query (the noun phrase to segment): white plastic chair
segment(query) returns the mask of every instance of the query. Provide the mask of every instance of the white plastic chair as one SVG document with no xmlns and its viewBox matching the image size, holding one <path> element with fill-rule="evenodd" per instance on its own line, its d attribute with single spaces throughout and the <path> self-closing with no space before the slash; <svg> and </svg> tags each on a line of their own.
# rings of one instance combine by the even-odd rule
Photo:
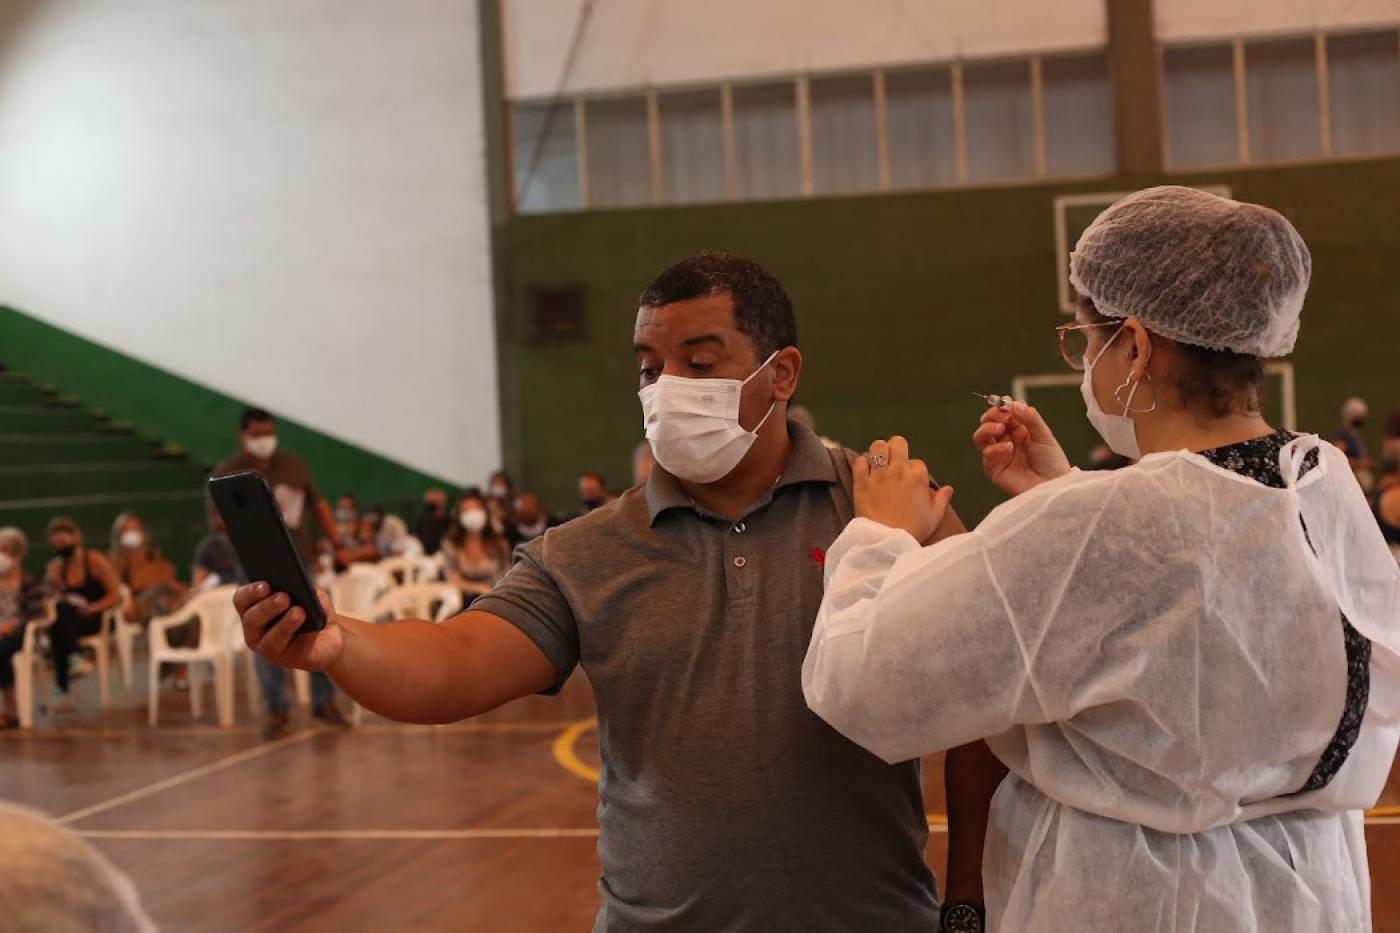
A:
<svg viewBox="0 0 1400 933">
<path fill-rule="evenodd" d="M 433 558 L 422 556 L 412 557 L 405 555 L 382 559 L 377 565 L 396 585 L 407 585 L 437 580 L 441 568 Z"/>
<path fill-rule="evenodd" d="M 376 623 L 387 622 L 409 617 L 425 619 L 440 623 L 461 611 L 462 605 L 462 593 L 454 586 L 447 583 L 415 583 L 393 588 L 384 593 L 366 616 L 366 620 Z M 352 721 L 357 727 L 363 721 L 364 709 L 357 703 L 352 712 Z"/>
<path fill-rule="evenodd" d="M 388 621 L 408 617 L 426 619 L 441 623 L 462 610 L 462 594 L 453 584 L 436 582 L 410 584 L 394 588 L 383 594 L 376 603 L 369 615 L 368 621 L 377 622 Z"/>
<path fill-rule="evenodd" d="M 125 614 L 130 605 L 131 593 L 127 585 L 120 585 L 121 602 L 102 613 L 101 626 L 98 633 L 79 639 L 79 645 L 93 650 L 98 679 L 100 704 L 104 710 L 110 705 L 110 677 L 112 645 L 115 641 L 122 668 L 124 687 L 129 688 L 131 684 L 131 663 L 132 641 L 136 632 L 140 632 L 140 626 L 126 621 Z"/>
<path fill-rule="evenodd" d="M 115 612 L 113 616 L 111 637 L 115 643 L 122 676 L 123 687 L 128 690 L 134 685 L 133 655 L 135 638 L 142 633 L 142 627 L 138 624 L 127 621 L 124 612 Z M 123 609 L 130 604 L 131 596 L 129 589 L 124 584 L 121 588 L 123 598 L 121 605 Z"/>
<path fill-rule="evenodd" d="M 15 696 L 20 726 L 25 729 L 32 729 L 34 721 L 35 697 L 46 682 L 39 642 L 40 635 L 54 620 L 53 606 L 51 604 L 46 619 L 32 621 L 26 626 L 21 648 L 11 659 L 15 688 Z"/>
<path fill-rule="evenodd" d="M 149 680 L 148 685 L 149 725 L 157 726 L 161 665 L 167 663 L 183 663 L 188 665 L 190 703 L 193 716 L 200 717 L 202 709 L 203 665 L 209 665 L 213 672 L 215 700 L 219 724 L 225 727 L 232 726 L 234 715 L 234 659 L 233 638 L 240 624 L 232 600 L 236 585 L 226 585 L 195 596 L 178 611 L 152 620 L 147 629 L 149 656 Z M 195 620 L 199 623 L 199 642 L 197 647 L 172 647 L 168 644 L 167 631 Z"/>
</svg>

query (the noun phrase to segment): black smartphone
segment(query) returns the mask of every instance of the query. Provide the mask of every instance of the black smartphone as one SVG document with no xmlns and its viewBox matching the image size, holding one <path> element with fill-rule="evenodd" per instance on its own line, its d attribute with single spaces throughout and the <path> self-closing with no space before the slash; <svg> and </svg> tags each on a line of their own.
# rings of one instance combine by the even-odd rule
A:
<svg viewBox="0 0 1400 933">
<path fill-rule="evenodd" d="M 273 495 L 263 477 L 256 472 L 240 472 L 211 478 L 208 483 L 209 494 L 222 519 L 248 580 L 268 582 L 273 592 L 287 593 L 293 605 L 305 611 L 307 621 L 298 629 L 298 634 L 317 631 L 326 626 L 326 618 L 310 575 L 299 555 Z"/>
</svg>

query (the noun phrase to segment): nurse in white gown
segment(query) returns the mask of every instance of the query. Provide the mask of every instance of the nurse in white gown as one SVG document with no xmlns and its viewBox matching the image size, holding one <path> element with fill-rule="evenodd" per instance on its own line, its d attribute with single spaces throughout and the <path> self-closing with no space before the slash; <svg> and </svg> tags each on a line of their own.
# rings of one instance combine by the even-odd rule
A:
<svg viewBox="0 0 1400 933">
<path fill-rule="evenodd" d="M 1084 233 L 1072 258 L 1072 280 L 1083 299 L 1076 323 L 1060 330 L 1068 362 L 1083 370 L 1089 416 L 1112 449 L 1141 462 L 1109 474 L 1074 471 L 1034 408 L 989 411 L 975 436 L 989 477 L 1012 496 L 973 532 L 920 548 L 948 500 L 927 495 L 926 471 L 900 439 L 876 442 L 856 470 L 856 517 L 826 555 L 826 591 L 802 674 L 810 708 L 850 738 L 892 763 L 984 738 L 1010 772 L 992 802 L 983 866 L 988 928 L 1006 930 L 1236 931 L 1369 931 L 1370 884 L 1361 814 L 1382 792 L 1400 737 L 1400 574 L 1340 451 L 1314 437 L 1273 430 L 1259 415 L 1260 359 L 1291 353 L 1311 267 L 1306 246 L 1280 214 L 1184 188 L 1141 191 L 1110 208 Z"/>
</svg>

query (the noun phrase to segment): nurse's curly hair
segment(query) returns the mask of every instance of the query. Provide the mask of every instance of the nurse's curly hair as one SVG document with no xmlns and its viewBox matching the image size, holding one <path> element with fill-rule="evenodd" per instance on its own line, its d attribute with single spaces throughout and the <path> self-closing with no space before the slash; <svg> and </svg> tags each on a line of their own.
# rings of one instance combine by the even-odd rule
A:
<svg viewBox="0 0 1400 933">
<path fill-rule="evenodd" d="M 638 302 L 640 308 L 658 308 L 666 305 L 714 295 L 728 294 L 733 300 L 736 329 L 753 340 L 757 357 L 761 361 L 782 348 L 798 346 L 794 309 L 782 285 L 768 270 L 758 263 L 738 255 L 721 252 L 707 252 L 686 258 L 665 269 L 643 292 Z"/>
</svg>

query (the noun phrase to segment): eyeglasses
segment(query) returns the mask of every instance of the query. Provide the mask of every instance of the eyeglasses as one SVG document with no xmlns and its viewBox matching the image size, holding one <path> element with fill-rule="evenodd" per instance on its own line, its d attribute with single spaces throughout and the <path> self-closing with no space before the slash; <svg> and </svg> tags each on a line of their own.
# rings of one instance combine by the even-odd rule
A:
<svg viewBox="0 0 1400 933">
<path fill-rule="evenodd" d="M 1115 320 L 1085 324 L 1063 324 L 1056 328 L 1060 351 L 1065 362 L 1073 370 L 1082 372 L 1085 368 L 1085 358 L 1089 345 L 1087 329 L 1110 326 L 1121 327 L 1124 322 Z"/>
</svg>

